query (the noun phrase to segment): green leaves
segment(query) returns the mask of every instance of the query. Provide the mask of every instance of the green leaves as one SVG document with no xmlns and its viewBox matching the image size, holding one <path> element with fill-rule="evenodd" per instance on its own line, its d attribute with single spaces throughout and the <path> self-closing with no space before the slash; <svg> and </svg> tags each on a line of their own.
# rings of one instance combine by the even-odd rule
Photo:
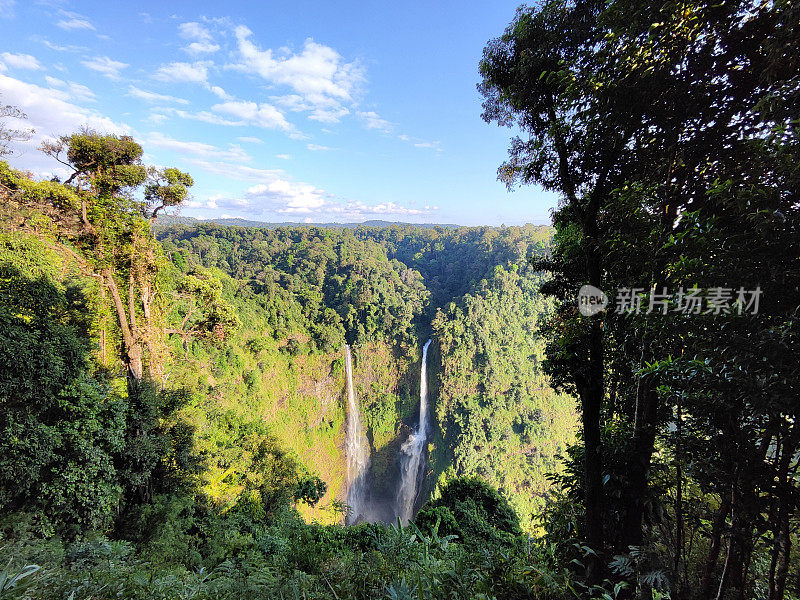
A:
<svg viewBox="0 0 800 600">
<path fill-rule="evenodd" d="M 35 565 L 25 566 L 22 570 L 13 575 L 11 573 L 10 568 L 12 560 L 10 560 L 5 569 L 0 572 L 0 599 L 4 600 L 8 599 L 25 597 L 26 589 L 32 586 L 36 582 L 32 580 L 23 581 L 28 577 L 38 572 L 42 567 Z"/>
<path fill-rule="evenodd" d="M 58 281 L 57 263 L 42 271 L 36 265 L 37 257 L 49 256 L 43 246 L 31 241 L 9 236 L 3 239 L 6 252 L 0 252 L 0 381 L 0 509 L 25 508 L 40 511 L 68 535 L 83 527 L 89 528 L 106 526 L 121 496 L 113 457 L 121 449 L 124 426 L 123 403 L 93 371 L 88 337 L 91 305 L 86 298 L 86 282 Z M 8 253 L 9 245 L 19 251 L 24 248 L 27 254 Z"/>
<path fill-rule="evenodd" d="M 159 211 L 165 208 L 178 205 L 188 197 L 189 189 L 195 182 L 190 175 L 175 168 L 167 168 L 159 170 L 151 167 L 148 174 L 149 181 L 145 187 L 144 194 L 148 215 L 151 219 L 155 219 Z"/>
<path fill-rule="evenodd" d="M 183 336 L 196 335 L 211 341 L 222 342 L 226 336 L 232 335 L 241 324 L 237 311 L 230 303 L 223 299 L 221 281 L 209 270 L 199 267 L 195 267 L 182 277 L 177 284 L 176 291 L 181 303 L 177 305 L 173 305 L 172 309 L 179 309 L 180 328 L 174 331 Z"/>
</svg>

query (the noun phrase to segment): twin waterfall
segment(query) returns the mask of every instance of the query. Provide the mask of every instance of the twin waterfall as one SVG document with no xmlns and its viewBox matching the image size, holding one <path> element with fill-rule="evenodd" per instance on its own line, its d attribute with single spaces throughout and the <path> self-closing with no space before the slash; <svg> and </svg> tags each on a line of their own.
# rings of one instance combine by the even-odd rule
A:
<svg viewBox="0 0 800 600">
<path fill-rule="evenodd" d="M 431 339 L 424 344 L 423 351 L 420 381 L 420 397 L 419 420 L 418 425 L 401 448 L 402 452 L 401 461 L 401 479 L 397 499 L 398 515 L 404 525 L 413 515 L 413 511 L 417 498 L 419 486 L 424 476 L 423 456 L 426 449 L 428 436 L 430 427 L 428 415 L 427 354 Z"/>
<path fill-rule="evenodd" d="M 348 409 L 346 435 L 347 491 L 347 503 L 350 508 L 347 518 L 347 524 L 355 524 L 362 521 L 384 520 L 392 514 L 406 524 L 412 517 L 425 471 L 424 457 L 431 428 L 428 411 L 427 352 L 432 340 L 428 339 L 423 348 L 420 382 L 420 400 L 418 424 L 401 447 L 400 464 L 400 476 L 398 490 L 393 507 L 383 506 L 383 511 L 377 506 L 369 506 L 370 502 L 367 478 L 370 464 L 369 447 L 354 389 L 351 350 L 349 346 L 345 345 L 345 369 L 346 373 Z"/>
<path fill-rule="evenodd" d="M 347 480 L 347 503 L 351 509 L 347 521 L 349 525 L 357 522 L 364 512 L 366 493 L 366 477 L 369 465 L 369 449 L 362 422 L 360 410 L 356 402 L 352 374 L 352 361 L 350 347 L 345 344 L 345 365 L 347 384 L 348 410 L 346 438 Z"/>
</svg>

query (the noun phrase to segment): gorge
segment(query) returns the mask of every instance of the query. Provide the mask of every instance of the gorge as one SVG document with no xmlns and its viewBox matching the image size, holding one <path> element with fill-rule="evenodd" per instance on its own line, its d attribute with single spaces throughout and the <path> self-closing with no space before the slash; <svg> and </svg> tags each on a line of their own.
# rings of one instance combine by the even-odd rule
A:
<svg viewBox="0 0 800 600">
<path fill-rule="evenodd" d="M 347 524 L 356 524 L 363 521 L 378 521 L 393 522 L 400 519 L 405 525 L 413 515 L 415 507 L 420 503 L 420 486 L 424 477 L 428 437 L 432 428 L 429 418 L 427 368 L 428 348 L 433 340 L 429 340 L 423 345 L 419 386 L 419 415 L 417 424 L 402 444 L 397 459 L 399 463 L 399 478 L 396 485 L 397 491 L 394 503 L 379 500 L 380 493 L 371 493 L 367 477 L 370 462 L 368 441 L 364 432 L 361 411 L 353 385 L 353 370 L 351 349 L 348 345 L 344 346 L 347 407 L 347 427 L 345 445 L 345 455 L 347 467 Z"/>
<path fill-rule="evenodd" d="M 539 366 L 545 350 L 535 324 L 551 308 L 539 292 L 541 278 L 528 259 L 545 251 L 551 235 L 548 227 L 419 228 L 407 225 L 348 228 L 283 227 L 274 229 L 223 226 L 209 223 L 159 226 L 156 232 L 172 265 L 187 278 L 205 277 L 219 282 L 221 298 L 231 305 L 247 324 L 216 348 L 191 343 L 188 356 L 194 364 L 175 363 L 171 377 L 198 391 L 209 389 L 222 401 L 207 403 L 214 420 L 198 420 L 200 440 L 213 451 L 208 479 L 218 497 L 235 497 L 236 490 L 224 473 L 248 469 L 246 455 L 231 461 L 222 449 L 240 444 L 243 424 L 256 419 L 268 427 L 281 445 L 327 483 L 327 492 L 316 507 L 298 506 L 303 518 L 324 523 L 342 522 L 333 502 L 347 502 L 351 511 L 347 523 L 405 520 L 450 477 L 476 473 L 497 485 L 507 495 L 528 531 L 549 487 L 545 474 L 558 468 L 557 457 L 573 439 L 576 424 L 573 399 L 553 392 Z M 173 318 L 181 321 L 190 307 L 176 306 Z"/>
<path fill-rule="evenodd" d="M 419 485 L 424 474 L 424 462 L 430 426 L 428 412 L 427 355 L 431 340 L 429 339 L 423 347 L 422 360 L 420 376 L 420 399 L 418 424 L 401 447 L 401 475 L 397 498 L 397 507 L 398 517 L 405 524 L 413 515 L 414 507 L 418 500 Z"/>
</svg>

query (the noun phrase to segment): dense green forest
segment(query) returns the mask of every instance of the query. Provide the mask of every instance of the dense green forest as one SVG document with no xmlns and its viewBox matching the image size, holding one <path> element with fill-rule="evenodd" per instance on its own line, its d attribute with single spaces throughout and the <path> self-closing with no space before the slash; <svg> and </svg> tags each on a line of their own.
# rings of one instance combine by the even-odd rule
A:
<svg viewBox="0 0 800 600">
<path fill-rule="evenodd" d="M 440 348 L 432 371 L 442 376 L 432 383 L 440 409 L 436 430 L 440 434 L 431 450 L 434 468 L 428 476 L 428 493 L 434 492 L 436 481 L 459 475 L 480 474 L 504 492 L 521 514 L 528 530 L 534 530 L 534 506 L 540 506 L 547 488 L 546 473 L 557 470 L 556 458 L 573 441 L 575 418 L 572 399 L 554 394 L 536 361 L 542 358 L 545 343 L 537 333 L 537 319 L 552 308 L 537 292 L 541 277 L 529 266 L 529 257 L 543 253 L 551 234 L 547 228 L 422 229 L 411 226 L 347 229 L 287 228 L 235 228 L 212 225 L 156 227 L 156 233 L 172 263 L 190 274 L 204 269 L 231 283 L 224 299 L 238 306 L 237 315 L 249 325 L 219 350 L 196 341 L 181 350 L 179 335 L 172 351 L 190 359 L 173 364 L 170 379 L 200 396 L 207 392 L 238 413 L 244 418 L 266 421 L 286 446 L 324 478 L 330 491 L 323 505 L 339 496 L 343 486 L 342 427 L 345 416 L 340 399 L 343 381 L 341 346 L 353 343 L 356 355 L 356 385 L 372 448 L 373 492 L 384 501 L 390 501 L 397 475 L 397 453 L 407 427 L 415 423 L 418 400 L 420 340 L 432 334 Z M 480 451 L 501 459 L 493 466 L 476 461 L 474 444 L 465 443 L 467 429 L 485 440 Z M 300 511 L 326 522 L 341 516 L 315 507 Z M 472 383 L 469 398 L 463 396 L 468 388 L 457 383 L 461 376 L 492 384 Z M 213 390 L 208 390 L 207 373 L 213 374 Z M 230 466 L 222 462 L 220 476 Z M 446 300 L 439 307 L 433 298 Z"/>
<path fill-rule="evenodd" d="M 176 590 L 194 570 L 218 568 L 264 550 L 256 535 L 285 537 L 300 531 L 319 538 L 325 552 L 355 552 L 354 560 L 390 534 L 427 552 L 451 538 L 438 538 L 435 521 L 422 530 L 369 529 L 338 532 L 347 510 L 343 438 L 346 419 L 342 346 L 350 343 L 356 356 L 355 381 L 371 450 L 370 501 L 393 505 L 399 472 L 399 447 L 417 421 L 421 341 L 432 335 L 438 342 L 430 370 L 437 421 L 419 504 L 463 480 L 481 511 L 507 511 L 503 531 L 540 533 L 538 514 L 549 491 L 548 473 L 560 471 L 558 458 L 574 440 L 577 419 L 572 398 L 553 392 L 540 366 L 545 346 L 537 322 L 554 308 L 538 291 L 544 276 L 530 265 L 533 256 L 544 256 L 553 233 L 547 227 L 473 228 L 360 227 L 356 229 L 300 227 L 269 229 L 212 225 L 162 226 L 152 216 L 156 209 L 125 194 L 139 184 L 152 196 L 181 196 L 191 182 L 184 174 L 162 181 L 127 181 L 141 151 L 126 139 L 87 132 L 64 138 L 62 150 L 78 171 L 79 151 L 112 161 L 114 194 L 103 195 L 101 171 L 84 170 L 85 187 L 35 181 L 3 165 L 3 296 L 9 325 L 5 344 L 7 371 L 3 488 L 7 555 L 18 563 L 17 551 L 49 571 L 69 567 L 74 548 L 108 549 L 155 564 L 168 559 Z M 47 400 L 30 396 L 38 381 L 51 381 Z M 364 593 L 382 589 L 384 575 L 373 571 Z M 505 548 L 512 540 L 492 526 L 484 532 Z M 37 359 L 16 361 L 23 348 Z M 56 590 L 64 582 L 38 577 Z M 252 560 L 258 571 L 277 568 Z M 28 299 L 44 293 L 42 304 Z M 45 552 L 35 540 L 48 540 Z"/>
<path fill-rule="evenodd" d="M 800 420 L 798 302 L 800 295 L 800 120 L 800 10 L 791 4 L 613 2 L 546 2 L 519 10 L 504 34 L 488 43 L 479 66 L 484 120 L 517 131 L 497 176 L 509 186 L 532 183 L 559 194 L 552 227 L 320 226 L 242 227 L 159 219 L 189 197 L 194 179 L 178 169 L 145 166 L 142 146 L 132 138 L 85 130 L 43 143 L 41 150 L 71 170 L 66 181 L 44 181 L 0 163 L 0 598 L 419 598 L 800 599 Z M 433 423 L 415 516 L 410 522 L 345 524 L 347 515 L 345 345 L 353 348 L 355 388 L 371 457 L 368 501 L 391 509 L 398 487 L 400 448 L 418 422 L 422 344 L 427 340 Z M 610 303 L 587 312 L 578 290 L 589 284 Z M 0 142 L 18 135 L 0 122 Z"/>
</svg>

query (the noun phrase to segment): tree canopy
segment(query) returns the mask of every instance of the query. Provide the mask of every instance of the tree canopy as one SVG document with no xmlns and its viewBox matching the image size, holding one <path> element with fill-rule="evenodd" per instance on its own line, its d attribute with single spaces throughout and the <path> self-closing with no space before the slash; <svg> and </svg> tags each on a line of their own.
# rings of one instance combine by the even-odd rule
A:
<svg viewBox="0 0 800 600">
<path fill-rule="evenodd" d="M 552 258 L 538 263 L 554 276 L 542 289 L 560 304 L 550 324 L 547 366 L 555 384 L 580 396 L 583 426 L 581 448 L 573 456 L 584 463 L 577 482 L 585 515 L 581 538 L 595 551 L 586 558 L 588 583 L 597 583 L 610 566 L 643 595 L 652 584 L 646 571 L 668 573 L 672 594 L 682 595 L 694 586 L 704 598 L 713 585 L 721 597 L 729 587 L 744 595 L 758 578 L 749 571 L 755 541 L 771 529 L 770 597 L 782 597 L 789 555 L 786 535 L 778 532 L 776 487 L 756 479 L 754 469 L 771 473 L 785 485 L 796 486 L 771 447 L 794 443 L 795 408 L 778 399 L 795 393 L 789 378 L 784 389 L 753 395 L 757 382 L 771 379 L 774 352 L 794 363 L 793 334 L 797 277 L 797 171 L 788 165 L 797 148 L 796 8 L 789 3 L 693 3 L 547 2 L 535 8 L 521 8 L 504 35 L 488 44 L 481 65 L 485 120 L 519 127 L 527 137 L 515 137 L 498 177 L 510 185 L 536 183 L 559 193 L 561 203 L 553 218 L 556 230 Z M 646 310 L 656 293 L 667 301 L 656 311 L 609 310 L 590 318 L 578 314 L 575 298 L 579 288 L 587 283 L 615 297 L 619 289 L 637 290 Z M 706 509 L 690 516 L 713 522 L 706 559 L 689 556 L 686 494 L 693 484 L 700 484 Z M 680 303 L 689 288 L 705 289 L 701 315 L 687 314 Z M 742 316 L 742 290 L 759 290 L 763 300 L 757 315 Z M 731 518 L 724 572 L 718 574 L 721 530 Z M 667 545 L 657 561 L 629 558 L 661 542 Z M 707 418 L 716 424 L 687 436 L 686 424 L 699 425 Z M 729 466 L 711 475 L 699 464 L 721 463 Z M 754 347 L 764 365 L 742 355 Z M 710 291 L 728 294 L 721 309 Z M 726 424 L 712 418 L 725 405 Z M 769 525 L 752 527 L 758 512 Z M 655 480 L 661 469 L 672 469 L 668 478 Z M 665 542 L 658 524 L 673 532 Z M 671 512 L 674 523 L 655 517 Z"/>
</svg>

